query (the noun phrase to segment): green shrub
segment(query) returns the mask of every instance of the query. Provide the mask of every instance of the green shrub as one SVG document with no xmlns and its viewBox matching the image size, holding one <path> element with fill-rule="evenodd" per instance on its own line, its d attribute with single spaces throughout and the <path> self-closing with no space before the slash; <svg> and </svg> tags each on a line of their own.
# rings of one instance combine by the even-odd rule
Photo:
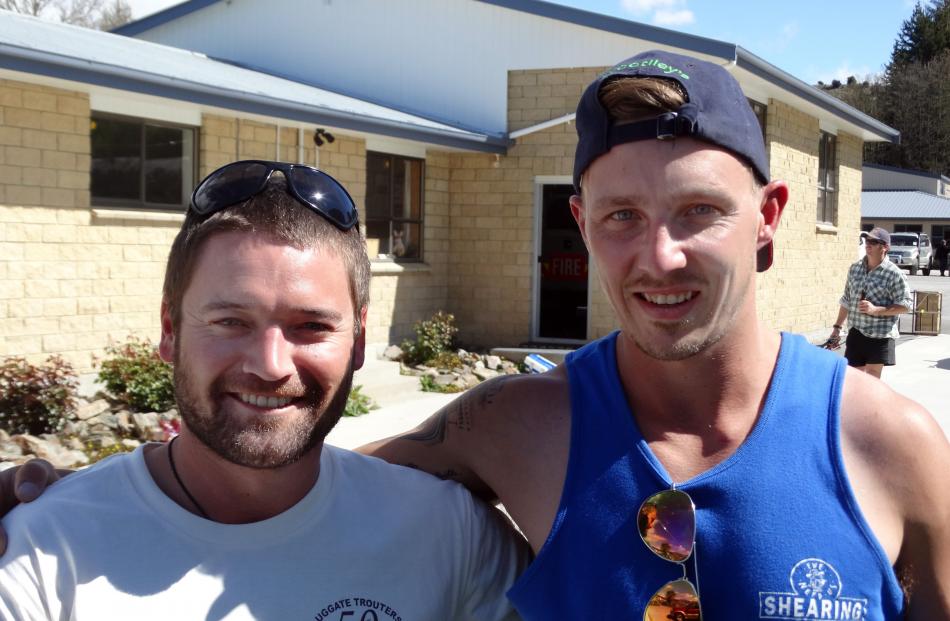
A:
<svg viewBox="0 0 950 621">
<path fill-rule="evenodd" d="M 351 417 L 360 416 L 366 414 L 370 411 L 378 408 L 372 398 L 362 393 L 360 384 L 352 387 L 347 401 L 343 415 Z"/>
<path fill-rule="evenodd" d="M 100 363 L 98 378 L 106 387 L 108 391 L 129 408 L 136 411 L 165 411 L 175 406 L 172 367 L 161 359 L 156 348 L 145 340 L 133 337 L 124 343 L 107 347 L 107 358 Z"/>
<path fill-rule="evenodd" d="M 60 357 L 55 355 L 49 357 L 44 364 L 38 366 L 28 363 L 22 356 L 6 359 L 0 367 L 0 428 L 12 434 L 31 434 L 54 433 L 61 430 L 69 416 L 75 409 L 78 380 L 71 365 Z"/>
<path fill-rule="evenodd" d="M 417 322 L 414 326 L 414 330 L 417 336 L 414 342 L 406 340 L 402 343 L 403 357 L 404 362 L 411 365 L 426 363 L 441 354 L 452 350 L 455 343 L 455 337 L 458 331 L 454 324 L 454 315 L 439 311 L 430 319 Z"/>
</svg>

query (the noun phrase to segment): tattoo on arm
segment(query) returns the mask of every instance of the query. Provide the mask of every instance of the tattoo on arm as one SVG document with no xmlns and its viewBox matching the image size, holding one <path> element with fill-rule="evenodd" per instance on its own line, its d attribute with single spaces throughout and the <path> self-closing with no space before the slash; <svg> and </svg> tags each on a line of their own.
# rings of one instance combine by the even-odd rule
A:
<svg viewBox="0 0 950 621">
<path fill-rule="evenodd" d="M 479 408 L 485 408 L 491 406 L 499 393 L 503 390 L 504 386 L 515 375 L 505 375 L 486 383 L 484 389 L 466 393 L 455 400 L 425 422 L 423 427 L 416 431 L 403 435 L 402 439 L 423 443 L 429 445 L 444 443 L 448 425 L 451 425 L 460 431 L 471 431 L 473 424 L 473 405 L 476 400 Z"/>
</svg>

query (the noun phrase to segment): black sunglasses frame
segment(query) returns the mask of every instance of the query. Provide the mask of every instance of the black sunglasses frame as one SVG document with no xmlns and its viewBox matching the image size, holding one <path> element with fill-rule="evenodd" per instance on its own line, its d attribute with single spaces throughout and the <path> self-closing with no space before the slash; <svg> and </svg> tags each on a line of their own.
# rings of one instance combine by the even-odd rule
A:
<svg viewBox="0 0 950 621">
<path fill-rule="evenodd" d="M 190 205 L 190 209 L 200 216 L 206 218 L 223 209 L 243 202 L 263 191 L 269 179 L 275 171 L 281 172 L 285 178 L 287 191 L 299 202 L 329 221 L 342 231 L 348 231 L 358 224 L 358 214 L 355 203 L 343 185 L 327 173 L 308 165 L 262 160 L 243 160 L 227 164 L 217 169 L 205 177 L 197 186 L 192 194 Z M 209 184 L 217 180 L 223 175 L 240 167 L 249 170 L 253 166 L 264 166 L 258 183 L 249 185 L 245 190 L 214 198 L 208 195 Z M 308 197 L 304 189 L 317 191 L 329 189 L 338 191 L 345 198 L 344 205 L 335 204 L 328 206 L 314 201 L 312 191 Z M 293 173 L 297 168 L 309 174 L 315 174 L 320 180 L 329 184 L 330 188 L 299 188 L 298 184 L 303 183 L 305 179 Z M 214 188 L 219 194 L 222 186 Z"/>
</svg>

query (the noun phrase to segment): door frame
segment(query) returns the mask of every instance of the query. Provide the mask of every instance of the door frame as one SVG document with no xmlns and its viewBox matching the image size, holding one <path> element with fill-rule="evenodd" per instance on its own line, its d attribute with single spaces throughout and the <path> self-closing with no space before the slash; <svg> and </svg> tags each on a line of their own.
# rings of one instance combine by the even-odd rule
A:
<svg viewBox="0 0 950 621">
<path fill-rule="evenodd" d="M 590 261 L 588 252 L 587 306 L 585 332 L 585 339 L 559 339 L 539 336 L 540 324 L 540 300 L 541 266 L 539 259 L 541 255 L 542 241 L 543 191 L 545 185 L 573 185 L 573 178 L 569 175 L 539 175 L 534 177 L 533 221 L 532 289 L 530 334 L 532 342 L 545 343 L 561 343 L 582 345 L 590 341 L 591 327 L 591 276 Z"/>
</svg>

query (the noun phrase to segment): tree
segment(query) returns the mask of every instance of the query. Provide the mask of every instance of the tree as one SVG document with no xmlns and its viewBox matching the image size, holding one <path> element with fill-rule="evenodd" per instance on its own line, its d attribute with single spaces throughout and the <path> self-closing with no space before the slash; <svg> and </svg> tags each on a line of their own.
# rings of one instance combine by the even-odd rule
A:
<svg viewBox="0 0 950 621">
<path fill-rule="evenodd" d="M 131 8 L 125 0 L 66 0 L 0 0 L 0 8 L 24 14 L 47 18 L 54 17 L 65 23 L 102 30 L 110 30 L 132 20 Z"/>
</svg>

